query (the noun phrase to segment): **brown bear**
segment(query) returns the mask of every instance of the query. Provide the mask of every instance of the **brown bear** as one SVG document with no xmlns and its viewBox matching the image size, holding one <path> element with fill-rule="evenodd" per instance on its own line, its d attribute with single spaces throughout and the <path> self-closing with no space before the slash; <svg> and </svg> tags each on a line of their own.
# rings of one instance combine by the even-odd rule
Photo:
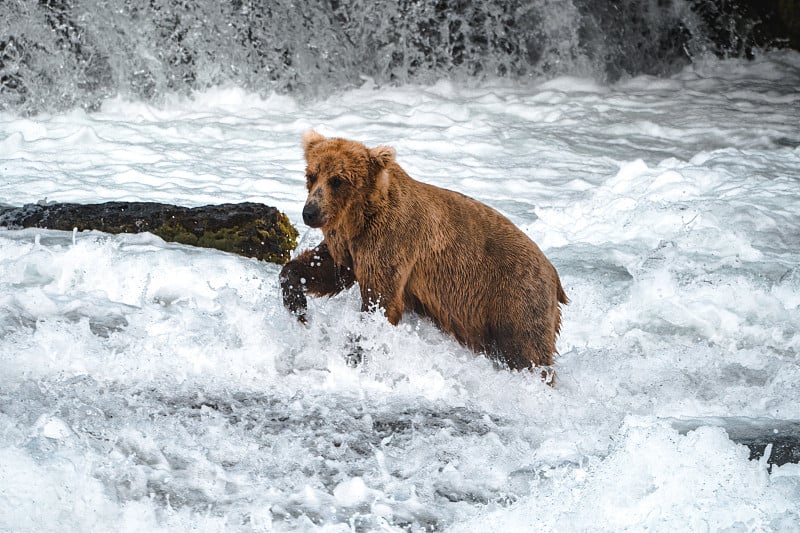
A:
<svg viewBox="0 0 800 533">
<path fill-rule="evenodd" d="M 321 230 L 325 238 L 320 245 L 297 256 L 283 267 L 280 276 L 284 305 L 305 323 L 306 293 L 331 296 L 358 283 L 364 311 L 381 307 L 391 324 L 396 325 L 406 309 L 432 319 L 439 327 L 473 350 L 487 354 L 515 369 L 552 365 L 561 318 L 560 304 L 569 303 L 555 268 L 532 240 L 500 213 L 468 196 L 414 180 L 395 162 L 395 150 L 384 145 L 370 149 L 361 143 L 339 138 L 326 138 L 312 130 L 303 135 L 308 197 L 302 212 L 304 223 Z"/>
</svg>

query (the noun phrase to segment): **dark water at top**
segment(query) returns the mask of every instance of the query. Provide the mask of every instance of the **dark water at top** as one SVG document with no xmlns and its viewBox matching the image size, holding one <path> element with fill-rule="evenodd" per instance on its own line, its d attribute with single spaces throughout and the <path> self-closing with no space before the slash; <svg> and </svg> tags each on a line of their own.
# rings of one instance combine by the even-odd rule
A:
<svg viewBox="0 0 800 533">
<path fill-rule="evenodd" d="M 526 1 L 316 0 L 301 2 L 293 0 L 71 0 L 7 1 L 0 2 L 0 108 L 26 113 L 77 107 L 94 108 L 105 98 L 118 94 L 148 101 L 169 93 L 182 93 L 228 83 L 263 93 L 288 92 L 307 97 L 320 97 L 334 91 L 360 85 L 366 76 L 379 84 L 426 83 L 442 78 L 479 81 L 488 77 L 538 78 L 566 74 L 590 76 L 603 81 L 640 73 L 665 74 L 705 53 L 725 53 L 707 37 L 713 32 L 732 32 L 731 19 L 714 15 L 715 4 L 701 0 L 542 0 Z"/>
</svg>

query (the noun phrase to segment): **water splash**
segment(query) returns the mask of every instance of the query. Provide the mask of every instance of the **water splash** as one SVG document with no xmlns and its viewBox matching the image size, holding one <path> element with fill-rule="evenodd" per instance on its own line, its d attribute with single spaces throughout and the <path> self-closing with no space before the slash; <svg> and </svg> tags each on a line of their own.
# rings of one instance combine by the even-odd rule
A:
<svg viewBox="0 0 800 533">
<path fill-rule="evenodd" d="M 3 2 L 0 6 L 0 108 L 29 113 L 82 107 L 93 110 L 108 96 L 118 95 L 150 101 L 171 93 L 185 93 L 231 83 L 264 94 L 275 92 L 316 97 L 362 84 L 365 77 L 379 84 L 429 83 L 438 79 L 481 80 L 488 77 L 537 78 L 568 74 L 590 76 L 603 81 L 630 74 L 664 74 L 713 48 L 706 36 L 709 30 L 698 13 L 707 0 L 591 0 L 474 1 L 365 0 L 311 0 L 300 9 L 290 0 L 234 0 L 230 2 L 163 0 L 40 0 L 36 2 Z"/>
</svg>

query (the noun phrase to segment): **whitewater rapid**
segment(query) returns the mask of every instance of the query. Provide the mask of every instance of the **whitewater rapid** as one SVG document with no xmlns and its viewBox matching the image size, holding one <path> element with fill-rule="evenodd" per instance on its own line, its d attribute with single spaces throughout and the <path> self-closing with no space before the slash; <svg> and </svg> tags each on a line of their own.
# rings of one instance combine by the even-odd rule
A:
<svg viewBox="0 0 800 533">
<path fill-rule="evenodd" d="M 755 60 L 699 61 L 667 79 L 641 75 L 610 85 L 568 76 L 533 84 L 503 80 L 467 87 L 455 83 L 387 88 L 372 84 L 312 102 L 277 95 L 264 99 L 234 87 L 218 88 L 156 105 L 117 98 L 96 111 L 30 116 L 0 113 L 0 203 L 154 201 L 187 205 L 251 201 L 268 203 L 286 212 L 308 244 L 319 238 L 301 223 L 305 194 L 300 135 L 307 130 L 395 147 L 399 164 L 416 179 L 464 192 L 500 210 L 539 244 L 559 272 L 571 304 L 565 308 L 554 389 L 528 374 L 499 370 L 412 314 L 394 328 L 378 315 L 361 315 L 358 290 L 310 302 L 310 326 L 297 325 L 281 306 L 276 265 L 163 241 L 151 236 L 0 229 L 0 530 L 19 531 L 392 531 L 407 530 L 498 531 L 800 531 L 800 466 L 768 466 L 730 439 L 721 421 L 754 419 L 766 424 L 800 418 L 800 54 L 778 51 Z M 354 368 L 344 360 L 353 334 L 361 337 L 366 361 Z M 687 433 L 674 421 L 707 420 Z"/>
</svg>

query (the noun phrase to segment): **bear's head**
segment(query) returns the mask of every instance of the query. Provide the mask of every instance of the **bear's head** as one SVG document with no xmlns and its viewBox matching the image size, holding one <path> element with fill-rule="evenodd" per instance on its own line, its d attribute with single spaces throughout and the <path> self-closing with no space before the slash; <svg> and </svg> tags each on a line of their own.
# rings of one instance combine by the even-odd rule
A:
<svg viewBox="0 0 800 533">
<path fill-rule="evenodd" d="M 327 138 L 312 130 L 303 135 L 304 155 L 307 163 L 306 172 L 306 184 L 308 191 L 308 197 L 302 212 L 304 222 L 310 227 L 326 229 L 336 228 L 346 220 L 362 217 L 376 195 L 384 194 L 389 179 L 384 170 L 394 159 L 394 149 L 384 146 L 380 146 L 370 149 L 361 143 L 339 138 Z"/>
</svg>

